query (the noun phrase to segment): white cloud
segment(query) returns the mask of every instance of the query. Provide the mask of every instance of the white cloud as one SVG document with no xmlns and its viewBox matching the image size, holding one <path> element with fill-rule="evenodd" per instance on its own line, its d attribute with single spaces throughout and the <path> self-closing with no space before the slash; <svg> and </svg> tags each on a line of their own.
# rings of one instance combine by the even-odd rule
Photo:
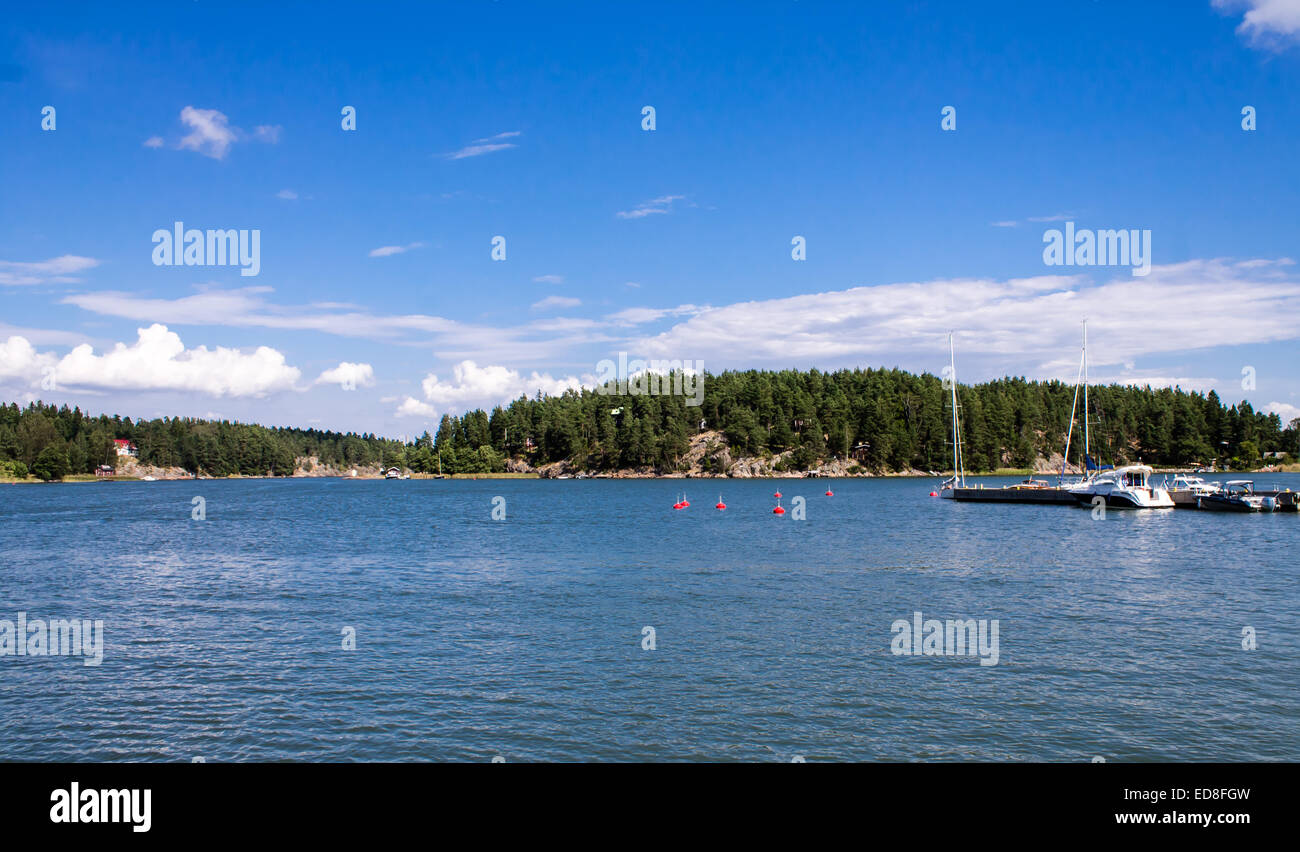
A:
<svg viewBox="0 0 1300 852">
<path fill-rule="evenodd" d="M 446 159 L 456 160 L 479 156 L 498 151 L 518 147 L 514 143 L 503 141 L 522 135 L 522 131 L 507 131 L 487 138 L 475 140 L 470 144 L 456 151 L 441 155 Z"/>
<path fill-rule="evenodd" d="M 629 349 L 653 357 L 703 358 L 715 365 L 760 366 L 818 365 L 824 368 L 861 363 L 892 364 L 909 355 L 914 363 L 946 350 L 945 332 L 956 329 L 961 360 L 983 362 L 989 371 L 1073 379 L 1077 362 L 1079 321 L 1089 316 L 1090 355 L 1094 365 L 1121 364 L 1143 356 L 1294 339 L 1300 334 L 1300 279 L 1286 276 L 1286 262 L 1236 264 L 1220 260 L 1200 260 L 1153 268 L 1139 283 L 1125 271 L 1097 286 L 1083 276 L 1044 276 L 1006 280 L 972 278 L 881 285 L 736 304 L 707 309 L 661 333 L 630 342 Z M 1158 316 L 1161 329 L 1177 329 L 1177 333 L 1153 333 L 1151 323 Z"/>
<path fill-rule="evenodd" d="M 1245 14 L 1237 29 L 1238 34 L 1246 38 L 1252 46 L 1275 50 L 1280 50 L 1300 40 L 1300 0 L 1212 0 L 1213 7 L 1229 13 L 1246 8 Z"/>
<path fill-rule="evenodd" d="M 295 200 L 299 198 L 298 193 L 290 189 L 281 189 L 276 195 L 277 198 L 284 200 Z"/>
<path fill-rule="evenodd" d="M 412 417 L 431 418 L 435 417 L 436 411 L 434 407 L 428 403 L 422 402 L 410 396 L 405 396 L 401 403 L 395 412 L 395 416 L 400 417 Z"/>
<path fill-rule="evenodd" d="M 117 343 L 112 350 L 97 355 L 89 344 L 78 345 L 61 359 L 51 353 L 38 353 L 24 337 L 12 337 L 0 347 L 0 378 L 34 383 L 46 375 L 50 367 L 55 386 L 86 389 L 191 391 L 217 396 L 264 396 L 272 392 L 291 389 L 300 376 L 298 369 L 288 365 L 280 352 L 263 345 L 250 353 L 223 347 L 186 349 L 178 335 L 159 324 L 137 330 L 138 338 L 133 344 Z"/>
<path fill-rule="evenodd" d="M 374 249 L 369 252 L 369 257 L 386 257 L 401 254 L 416 249 L 424 247 L 425 243 L 421 242 L 414 242 L 403 246 L 384 246 Z"/>
<path fill-rule="evenodd" d="M 372 366 L 367 363 L 354 363 L 345 361 L 340 363 L 337 367 L 323 371 L 313 384 L 337 384 L 346 389 L 369 386 L 374 383 L 374 372 Z"/>
<path fill-rule="evenodd" d="M 488 408 L 514 400 L 523 395 L 532 396 L 540 390 L 544 395 L 561 395 L 566 389 L 583 387 L 583 382 L 572 376 L 560 378 L 534 372 L 525 378 L 521 373 L 503 366 L 491 365 L 480 367 L 472 360 L 465 360 L 453 367 L 453 379 L 448 382 L 442 381 L 433 373 L 428 374 L 422 382 L 422 389 L 427 400 L 442 407 L 463 410 L 479 407 Z"/>
<path fill-rule="evenodd" d="M 162 137 L 158 136 L 151 136 L 143 142 L 143 146 L 156 149 L 164 146 L 164 141 Z"/>
<path fill-rule="evenodd" d="M 200 109 L 187 104 L 180 113 L 181 122 L 190 128 L 190 132 L 179 141 L 177 148 L 183 150 L 192 150 L 209 157 L 220 160 L 224 158 L 233 144 L 238 141 L 250 139 L 271 144 L 278 143 L 282 130 L 281 125 L 259 125 L 249 134 L 230 124 L 227 115 L 215 109 Z M 165 143 L 161 137 L 152 136 L 144 144 L 149 147 L 160 147 Z"/>
<path fill-rule="evenodd" d="M 1280 402 L 1269 402 L 1260 409 L 1261 411 L 1277 413 L 1281 420 L 1284 428 L 1293 420 L 1300 417 L 1300 407 L 1286 403 Z"/>
<path fill-rule="evenodd" d="M 554 274 L 549 274 L 545 275 L 541 275 L 533 278 L 532 281 L 538 283 L 559 284 L 564 282 L 563 276 Z"/>
<path fill-rule="evenodd" d="M 637 219 L 652 215 L 669 213 L 675 201 L 684 200 L 685 196 L 679 195 L 667 195 L 638 204 L 633 210 L 617 212 L 616 217 L 626 219 Z"/>
<path fill-rule="evenodd" d="M 1013 228 L 1017 227 L 1019 223 L 1013 220 L 1004 220 L 990 223 L 992 227 L 1007 228 Z"/>
<path fill-rule="evenodd" d="M 215 159 L 223 159 L 237 137 L 236 130 L 230 127 L 227 116 L 217 110 L 199 109 L 187 105 L 181 112 L 181 121 L 192 129 L 188 135 L 181 139 L 178 148 L 192 150 Z"/>
<path fill-rule="evenodd" d="M 98 259 L 73 255 L 63 255 L 49 260 L 37 262 L 22 262 L 0 261 L 0 284 L 15 285 L 26 285 L 46 283 L 67 283 L 81 280 L 72 276 L 80 272 L 96 267 L 101 263 Z"/>
<path fill-rule="evenodd" d="M 550 308 L 561 308 L 576 307 L 582 304 L 579 298 L 551 295 L 532 304 L 531 308 L 535 310 L 542 310 Z"/>
<path fill-rule="evenodd" d="M 606 319 L 619 326 L 630 326 L 648 323 L 670 316 L 694 315 L 709 309 L 707 308 L 690 304 L 664 309 L 644 307 L 636 307 L 624 309 L 609 315 Z"/>
</svg>

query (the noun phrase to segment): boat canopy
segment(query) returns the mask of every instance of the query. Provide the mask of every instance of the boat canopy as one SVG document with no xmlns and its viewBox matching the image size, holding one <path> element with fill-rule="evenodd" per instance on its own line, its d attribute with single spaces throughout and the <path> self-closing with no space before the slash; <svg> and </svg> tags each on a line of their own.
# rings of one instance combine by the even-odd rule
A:
<svg viewBox="0 0 1300 852">
<path fill-rule="evenodd" d="M 1096 459 L 1089 455 L 1085 455 L 1085 461 L 1086 469 L 1090 471 L 1097 470 L 1095 471 L 1114 470 L 1114 465 L 1109 464 L 1100 466 Z"/>
</svg>

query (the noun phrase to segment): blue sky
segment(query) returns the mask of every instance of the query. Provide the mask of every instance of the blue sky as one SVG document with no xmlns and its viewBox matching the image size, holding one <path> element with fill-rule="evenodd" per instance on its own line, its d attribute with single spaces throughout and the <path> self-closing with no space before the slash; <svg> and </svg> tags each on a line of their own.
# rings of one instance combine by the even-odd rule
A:
<svg viewBox="0 0 1300 852">
<path fill-rule="evenodd" d="M 1300 269 L 1295 264 L 1300 203 L 1300 1 L 1033 4 L 764 2 L 736 4 L 539 4 L 501 1 L 401 6 L 313 5 L 311 13 L 250 4 L 164 3 L 130 17 L 105 6 L 14 8 L 0 29 L 0 399 L 59 401 L 132 416 L 189 415 L 416 435 L 445 413 L 590 381 L 601 358 L 701 359 L 707 368 L 890 366 L 938 372 L 947 361 L 946 332 L 957 331 L 958 377 L 968 382 L 1004 375 L 1074 378 L 1081 319 L 1088 317 L 1094 379 L 1211 389 L 1291 417 L 1300 415 Z M 234 266 L 155 266 L 152 234 L 179 221 L 187 227 L 260 230 L 260 274 L 246 277 Z M 1069 221 L 1080 229 L 1149 229 L 1153 269 L 1141 277 L 1126 266 L 1046 266 L 1043 233 Z M 356 107 L 356 131 L 341 129 L 343 106 Z M 791 259 L 792 237 L 806 238 L 806 260 Z M 491 240 L 506 237 L 506 260 L 493 261 Z M 956 108 L 956 130 L 941 129 L 943 107 Z M 642 130 L 643 106 L 655 107 L 655 130 Z M 55 130 L 41 129 L 44 106 L 55 107 Z M 1254 107 L 1257 130 L 1242 130 L 1245 105 Z"/>
</svg>

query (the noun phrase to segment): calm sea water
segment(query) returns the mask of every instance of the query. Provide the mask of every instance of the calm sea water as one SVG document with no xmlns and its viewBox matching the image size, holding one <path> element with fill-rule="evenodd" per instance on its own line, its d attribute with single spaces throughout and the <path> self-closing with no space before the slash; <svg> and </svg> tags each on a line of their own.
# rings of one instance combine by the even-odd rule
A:
<svg viewBox="0 0 1300 852">
<path fill-rule="evenodd" d="M 101 618 L 106 626 L 103 664 L 89 668 L 77 657 L 0 657 L 0 760 L 371 760 L 759 761 L 928 760 L 1173 761 L 1300 760 L 1300 592 L 1296 583 L 1300 516 L 1111 511 L 1100 521 L 1083 508 L 955 504 L 928 496 L 929 480 L 425 481 L 269 480 L 0 486 L 0 618 Z M 974 656 L 897 656 L 890 652 L 891 624 L 920 610 L 926 618 L 999 619 L 999 662 L 986 667 Z M 806 520 L 771 515 L 777 490 L 806 498 Z M 1300 475 L 1260 476 L 1256 480 L 1300 489 Z M 190 519 L 195 495 L 206 500 L 206 520 Z M 1241 648 L 1246 625 L 1256 630 L 1258 649 Z M 344 627 L 356 629 L 356 650 L 342 650 Z M 670 507 L 683 487 L 693 506 L 681 512 Z M 505 498 L 505 521 L 490 518 L 497 496 Z M 655 628 L 655 649 L 642 648 L 646 626 Z"/>
</svg>

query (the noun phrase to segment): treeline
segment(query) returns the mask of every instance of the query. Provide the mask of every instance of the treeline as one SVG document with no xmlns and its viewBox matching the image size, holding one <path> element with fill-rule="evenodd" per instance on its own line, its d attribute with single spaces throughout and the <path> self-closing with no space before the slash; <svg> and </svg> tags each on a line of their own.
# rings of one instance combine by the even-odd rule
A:
<svg viewBox="0 0 1300 852">
<path fill-rule="evenodd" d="M 40 404 L 0 406 L 0 475 L 34 474 L 46 479 L 93 471 L 97 465 L 117 463 L 113 439 L 127 439 L 138 447 L 140 463 L 214 475 L 291 475 L 297 459 L 310 456 L 338 468 L 379 464 L 432 473 L 481 473 L 504 470 L 508 458 L 522 459 L 535 466 L 567 459 L 576 468 L 595 471 L 651 467 L 665 473 L 679 468 L 692 436 L 707 428 L 724 433 L 731 457 L 785 455 L 782 467 L 807 470 L 830 458 L 854 459 L 867 471 L 951 468 L 951 397 L 939 378 L 892 369 L 835 371 L 732 371 L 706 376 L 702 405 L 686 406 L 689 397 L 668 395 L 607 395 L 584 389 L 552 397 L 521 398 L 504 407 L 443 416 L 435 434 L 425 433 L 410 443 L 357 434 L 177 418 L 148 420 L 88 415 L 78 409 Z M 1300 420 L 1284 426 L 1277 415 L 1255 412 L 1247 401 L 1227 406 L 1214 394 L 1114 385 L 1089 388 L 1089 420 L 1093 455 L 1104 463 L 1209 464 L 1253 467 L 1266 452 L 1295 452 L 1300 441 Z M 1074 396 L 1073 385 L 1008 378 L 958 389 L 964 456 L 968 471 L 1032 466 L 1036 458 L 1062 452 Z M 1081 426 L 1077 426 L 1070 461 L 1082 461 Z M 725 462 L 713 455 L 704 462 L 721 473 Z"/>
<path fill-rule="evenodd" d="M 0 475 L 15 476 L 35 475 L 43 479 L 56 479 L 71 474 L 92 474 L 99 465 L 119 465 L 115 439 L 127 440 L 137 447 L 139 463 L 164 467 L 176 467 L 210 476 L 248 475 L 292 475 L 297 458 L 316 456 L 321 464 L 339 466 L 380 464 L 385 458 L 400 459 L 404 448 L 400 441 L 381 439 L 373 435 L 344 434 L 314 429 L 274 428 L 223 421 L 177 418 L 132 421 L 129 417 L 84 414 L 79 408 L 60 407 L 34 402 L 21 410 L 16 404 L 0 405 Z"/>
<path fill-rule="evenodd" d="M 852 458 L 871 471 L 951 469 L 951 395 L 937 376 L 912 374 L 896 369 L 860 369 L 835 371 L 732 371 L 706 377 L 702 405 L 686 406 L 687 397 L 667 395 L 605 395 L 591 391 L 570 391 L 559 397 L 523 398 L 491 412 L 473 411 L 459 417 L 444 416 L 434 437 L 421 439 L 444 453 L 485 446 L 536 465 L 568 459 L 579 469 L 606 470 L 652 466 L 666 472 L 677 467 L 691 436 L 706 428 L 724 432 L 731 457 L 777 455 L 791 450 L 781 467 L 806 470 L 829 458 Z M 1144 462 L 1165 465 L 1218 462 L 1244 468 L 1256 465 L 1264 452 L 1297 451 L 1298 423 L 1284 427 L 1277 415 L 1255 412 L 1248 402 L 1226 406 L 1213 391 L 1206 395 L 1174 389 L 1110 385 L 1089 388 L 1089 418 L 1092 455 L 1105 463 Z M 1062 452 L 1076 390 L 1072 384 L 1009 378 L 958 388 L 963 452 L 968 470 L 1032 466 L 1036 458 Z M 1082 463 L 1082 425 L 1077 425 L 1070 461 Z M 1082 394 L 1075 423 L 1083 423 Z"/>
</svg>

